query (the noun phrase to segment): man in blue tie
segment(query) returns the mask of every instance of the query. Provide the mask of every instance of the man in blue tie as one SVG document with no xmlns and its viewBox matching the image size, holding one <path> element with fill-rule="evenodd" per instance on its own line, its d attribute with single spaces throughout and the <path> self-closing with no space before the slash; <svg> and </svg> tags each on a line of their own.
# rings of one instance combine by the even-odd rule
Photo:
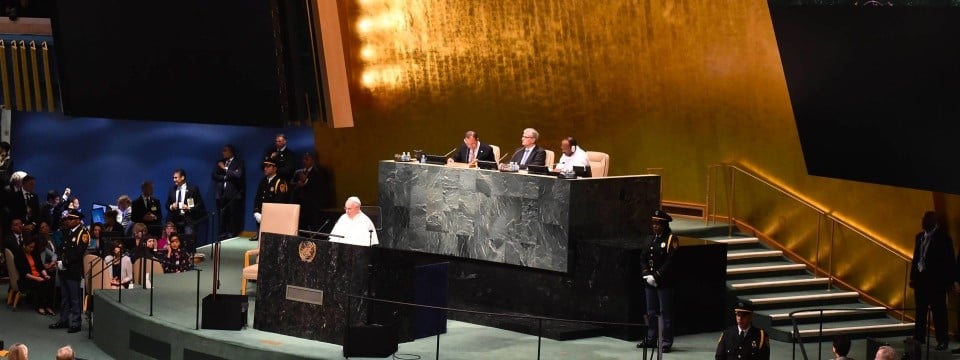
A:
<svg viewBox="0 0 960 360">
<path fill-rule="evenodd" d="M 521 142 L 522 146 L 515 151 L 513 156 L 510 161 L 519 164 L 521 169 L 526 169 L 527 165 L 535 165 L 546 166 L 546 154 L 545 150 L 536 144 L 540 134 L 534 128 L 527 128 L 523 130 Z"/>
</svg>

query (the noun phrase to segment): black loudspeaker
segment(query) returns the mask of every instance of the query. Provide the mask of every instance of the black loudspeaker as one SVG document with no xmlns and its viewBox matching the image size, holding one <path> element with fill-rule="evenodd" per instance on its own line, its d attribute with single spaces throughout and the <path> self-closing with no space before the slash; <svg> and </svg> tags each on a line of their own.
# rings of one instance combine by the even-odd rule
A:
<svg viewBox="0 0 960 360">
<path fill-rule="evenodd" d="M 349 327 L 344 340 L 343 353 L 344 357 L 377 357 L 381 358 L 390 356 L 396 352 L 398 348 L 398 333 L 395 325 L 355 325 Z"/>
<path fill-rule="evenodd" d="M 203 298 L 202 303 L 202 309 L 201 328 L 206 329 L 231 330 L 241 330 L 247 323 L 248 297 L 245 295 L 210 294 Z"/>
</svg>

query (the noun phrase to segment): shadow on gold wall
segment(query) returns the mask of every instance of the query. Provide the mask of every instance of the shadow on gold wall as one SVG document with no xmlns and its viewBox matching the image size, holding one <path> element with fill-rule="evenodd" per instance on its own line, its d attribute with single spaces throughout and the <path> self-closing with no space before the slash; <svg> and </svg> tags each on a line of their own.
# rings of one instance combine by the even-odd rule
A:
<svg viewBox="0 0 960 360">
<path fill-rule="evenodd" d="M 338 199 L 357 194 L 368 203 L 377 197 L 377 161 L 414 148 L 441 155 L 459 144 L 466 129 L 478 130 L 481 140 L 501 146 L 505 154 L 519 146 L 521 129 L 532 126 L 541 132 L 541 145 L 558 151 L 560 138 L 575 135 L 585 149 L 608 152 L 611 157 L 610 175 L 638 174 L 652 167 L 662 168 L 664 199 L 703 204 L 708 165 L 732 161 L 753 168 L 770 180 L 823 205 L 828 212 L 868 231 L 909 257 L 920 214 L 934 206 L 930 192 L 807 176 L 781 67 L 766 0 L 694 1 L 562 0 L 474 1 L 406 0 L 340 1 L 347 44 L 356 128 L 343 129 L 316 128 L 316 142 L 321 164 L 333 169 Z M 788 247 L 809 253 L 809 229 L 794 229 L 793 221 L 802 216 L 788 209 L 762 207 L 765 198 L 740 193 L 747 219 Z M 899 285 L 862 278 L 858 285 L 887 287 L 883 301 L 903 301 Z M 960 201 L 950 196 L 937 210 L 955 209 L 946 216 L 956 221 Z M 837 270 L 845 273 L 868 267 L 837 265 Z M 870 259 L 846 257 L 860 265 Z"/>
</svg>

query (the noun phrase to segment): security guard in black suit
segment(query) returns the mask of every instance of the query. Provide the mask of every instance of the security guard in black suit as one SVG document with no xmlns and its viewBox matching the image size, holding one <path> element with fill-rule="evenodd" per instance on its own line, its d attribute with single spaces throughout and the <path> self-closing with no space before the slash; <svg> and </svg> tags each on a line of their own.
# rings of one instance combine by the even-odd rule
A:
<svg viewBox="0 0 960 360">
<path fill-rule="evenodd" d="M 671 231 L 669 224 L 672 220 L 672 216 L 661 210 L 656 210 L 652 216 L 652 228 L 653 234 L 646 236 L 641 254 L 643 283 L 645 294 L 648 320 L 650 324 L 646 338 L 637 344 L 638 348 L 652 348 L 657 347 L 657 330 L 660 324 L 657 318 L 662 319 L 662 352 L 666 353 L 671 351 L 673 343 L 672 322 L 673 314 L 672 310 L 674 293 L 669 273 L 672 260 L 679 247 L 679 240 Z"/>
<path fill-rule="evenodd" d="M 277 163 L 272 160 L 268 157 L 263 162 L 264 176 L 258 184 L 254 206 L 254 215 L 259 227 L 263 203 L 288 203 L 290 199 L 290 187 L 286 179 L 278 174 L 278 170 Z M 250 240 L 254 241 L 258 240 L 256 236 Z"/>
<path fill-rule="evenodd" d="M 764 330 L 752 326 L 752 318 L 754 309 L 754 305 L 749 301 L 741 301 L 736 304 L 734 308 L 737 324 L 726 329 L 721 336 L 718 342 L 715 358 L 717 360 L 750 360 L 754 359 L 759 360 L 769 360 L 770 356 L 769 339 Z"/>
<path fill-rule="evenodd" d="M 81 309 L 82 295 L 80 285 L 83 278 L 83 259 L 90 242 L 90 236 L 86 229 L 81 225 L 82 213 L 75 209 L 71 209 L 66 213 L 63 230 L 64 234 L 63 240 L 58 250 L 58 275 L 61 286 L 61 308 L 59 321 L 48 327 L 52 329 L 68 328 L 68 333 L 80 332 L 81 326 Z"/>
</svg>

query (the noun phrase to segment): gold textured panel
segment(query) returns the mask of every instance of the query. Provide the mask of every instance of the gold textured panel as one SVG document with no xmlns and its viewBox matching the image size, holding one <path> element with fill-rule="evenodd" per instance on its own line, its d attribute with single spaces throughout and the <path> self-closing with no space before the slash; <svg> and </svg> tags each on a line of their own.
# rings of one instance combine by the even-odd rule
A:
<svg viewBox="0 0 960 360">
<path fill-rule="evenodd" d="M 807 176 L 766 0 L 603 0 L 505 0 L 493 1 L 409 0 L 343 0 L 339 2 L 356 127 L 345 129 L 315 128 L 320 163 L 332 169 L 338 198 L 328 202 L 334 206 L 351 194 L 373 202 L 377 193 L 377 160 L 390 158 L 396 153 L 418 149 L 441 155 L 459 144 L 466 129 L 478 130 L 482 141 L 501 146 L 503 153 L 515 151 L 524 127 L 538 128 L 543 146 L 558 151 L 560 138 L 575 135 L 585 149 L 611 154 L 610 175 L 639 174 L 650 168 L 662 168 L 664 199 L 692 203 L 705 203 L 708 165 L 733 161 L 823 207 L 828 213 L 866 230 L 903 254 L 910 254 L 922 211 L 934 208 L 934 197 L 928 192 Z M 817 258 L 813 237 L 816 216 L 781 201 L 778 195 L 747 187 L 737 194 L 737 216 L 809 259 Z M 896 269 L 871 275 L 856 269 L 880 269 L 875 262 L 894 255 L 877 248 L 856 249 L 854 240 L 833 244 L 835 271 L 850 275 L 849 282 L 875 291 L 877 298 L 890 304 L 903 303 L 903 282 Z M 947 196 L 936 208 L 957 209 L 947 217 L 960 221 L 960 199 Z"/>
</svg>

